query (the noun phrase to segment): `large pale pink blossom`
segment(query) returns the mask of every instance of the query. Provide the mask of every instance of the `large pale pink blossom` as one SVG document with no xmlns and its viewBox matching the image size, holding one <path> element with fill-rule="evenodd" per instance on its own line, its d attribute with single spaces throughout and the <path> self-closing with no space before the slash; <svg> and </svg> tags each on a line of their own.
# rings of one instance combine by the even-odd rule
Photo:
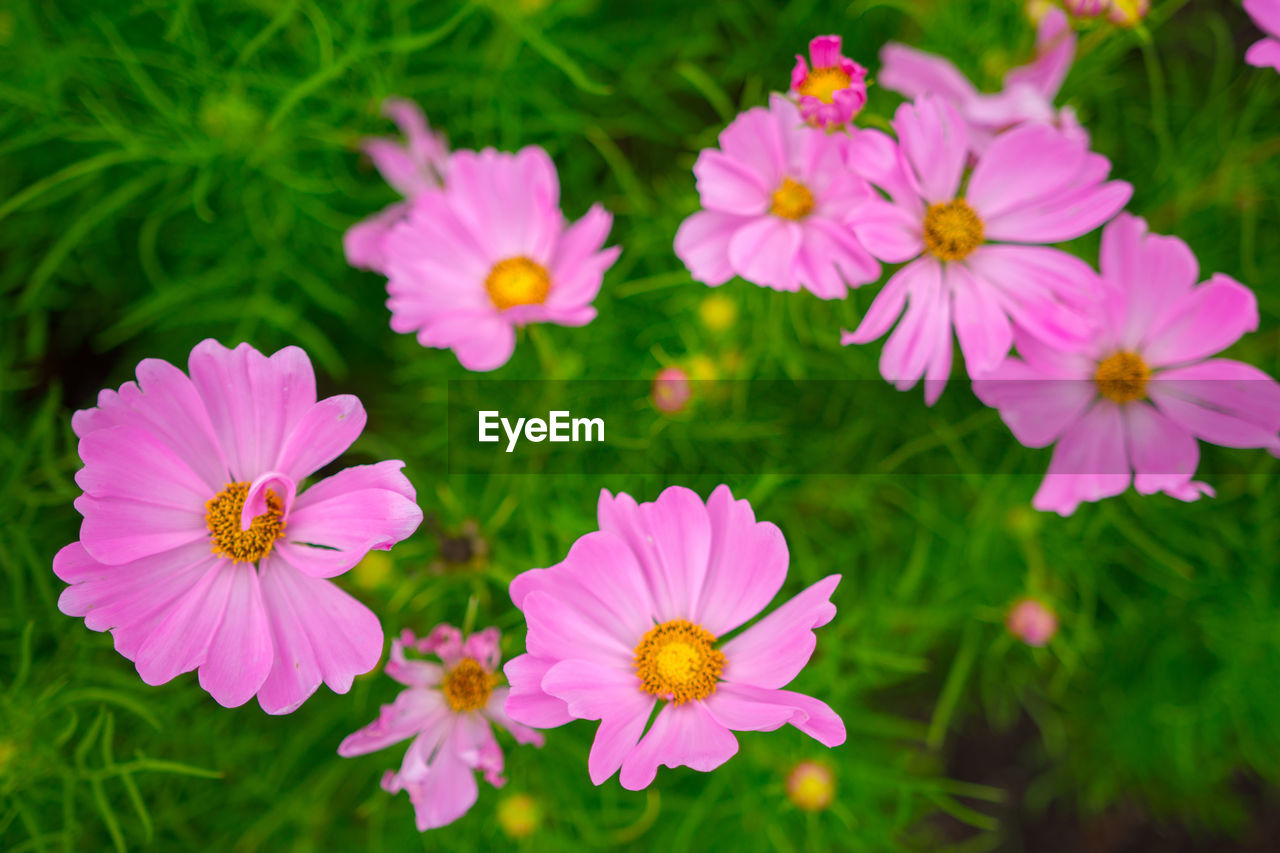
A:
<svg viewBox="0 0 1280 853">
<path fill-rule="evenodd" d="M 837 128 L 846 125 L 865 105 L 867 100 L 866 69 L 842 54 L 840 35 L 816 36 L 810 43 L 811 68 L 802 55 L 797 55 L 791 78 L 791 95 L 799 100 L 802 119 L 818 127 Z"/>
<path fill-rule="evenodd" d="M 601 287 L 605 271 L 617 260 L 620 248 L 603 248 L 613 217 L 597 203 L 576 223 L 569 224 L 560 209 L 560 188 L 555 166 L 543 148 L 529 146 L 514 154 L 492 150 L 455 152 L 449 160 L 447 185 L 441 191 L 418 195 L 406 215 L 382 241 L 393 331 L 414 334 L 422 346 L 452 349 L 463 366 L 474 371 L 494 370 L 507 362 L 515 349 L 516 327 L 538 322 L 581 327 L 597 316 L 592 304 Z"/>
<path fill-rule="evenodd" d="M 836 609 L 829 599 L 841 576 L 826 577 L 726 641 L 725 637 L 762 611 L 780 590 L 788 570 L 788 550 L 782 534 L 772 523 L 757 522 L 749 502 L 734 499 L 727 486 L 719 486 L 706 502 L 688 488 L 668 487 L 654 503 L 637 504 L 629 495 L 602 492 L 598 509 L 600 530 L 579 538 L 561 564 L 520 574 L 511 584 L 512 599 L 528 621 L 527 651 L 504 667 L 512 689 L 505 709 L 514 720 L 539 728 L 560 726 L 574 719 L 600 720 L 588 762 L 589 776 L 597 786 L 619 771 L 622 787 L 637 791 L 653 782 L 659 765 L 711 771 L 735 755 L 739 745 L 732 731 L 771 731 L 789 723 L 830 748 L 845 741 L 844 723 L 826 704 L 809 696 L 781 689 L 800 673 L 816 649 L 815 629 L 831 621 Z"/>
<path fill-rule="evenodd" d="M 231 351 L 208 339 L 190 352 L 189 376 L 168 362 L 150 358 L 137 365 L 137 381 L 100 393 L 96 407 L 76 412 L 72 421 L 84 465 L 75 477 L 83 492 L 74 504 L 83 517 L 79 541 L 62 548 L 53 561 L 54 572 L 70 585 L 58 600 L 64 614 L 84 617 L 88 629 L 111 632 L 117 650 L 133 662 L 145 683 L 156 685 L 198 668 L 200 685 L 225 707 L 239 706 L 254 696 L 267 713 L 291 713 L 324 682 L 339 694 L 349 690 L 354 676 L 372 670 L 382 653 L 383 634 L 376 616 L 330 580 L 350 569 L 372 549 L 386 549 L 409 536 L 423 519 L 398 460 L 348 468 L 304 488 L 304 480 L 341 455 L 362 431 L 366 417 L 359 400 L 346 394 L 317 401 L 313 369 L 304 351 L 288 346 L 268 358 L 245 343 Z"/>
<path fill-rule="evenodd" d="M 1012 346 L 1015 326 L 1048 345 L 1072 346 L 1090 333 L 1084 307 L 1095 297 L 1096 273 L 1079 258 L 1046 245 L 1076 238 L 1097 228 L 1122 208 L 1132 194 L 1128 183 L 1106 180 L 1111 166 L 1105 157 L 1090 152 L 1083 141 L 1045 125 L 1025 124 L 997 137 L 966 178 L 968 127 L 952 104 L 932 95 L 899 107 L 893 123 L 899 142 L 895 147 L 884 135 L 869 131 L 853 135 L 847 145 L 849 168 L 859 171 L 889 195 L 862 204 L 848 220 L 860 242 L 883 262 L 905 263 L 878 293 L 856 330 L 843 336 L 842 343 L 866 343 L 883 335 L 898 322 L 881 352 L 881 374 L 902 391 L 925 379 L 925 398 L 931 405 L 943 390 L 951 369 L 953 328 L 970 376 L 979 376 L 1001 362 Z"/>
<path fill-rule="evenodd" d="M 398 140 L 380 137 L 367 140 L 361 146 L 382 176 L 406 201 L 393 204 L 376 214 L 350 227 L 344 234 L 344 249 L 349 265 L 362 269 L 380 270 L 383 262 L 382 240 L 391 227 L 406 216 L 409 201 L 424 193 L 440 189 L 445 177 L 449 152 L 443 135 L 432 132 L 421 109 L 411 101 L 399 98 L 387 98 L 382 105 L 383 114 L 395 121 L 405 138 L 403 143 Z"/>
<path fill-rule="evenodd" d="M 703 209 L 684 220 L 677 233 L 673 248 L 695 279 L 714 287 L 737 277 L 780 291 L 808 290 L 825 299 L 843 298 L 848 288 L 878 279 L 880 267 L 844 224 L 854 207 L 874 196 L 866 182 L 843 166 L 844 137 L 806 125 L 796 105 L 775 93 L 768 108 L 757 107 L 742 113 L 719 136 L 719 148 L 702 150 L 693 169 Z"/>
<path fill-rule="evenodd" d="M 1248 64 L 1259 67 L 1269 67 L 1280 71 L 1280 0 L 1244 0 L 1244 8 L 1260 29 L 1264 31 L 1266 37 L 1252 45 L 1246 53 L 1245 59 Z"/>
<path fill-rule="evenodd" d="M 1011 357 L 974 384 L 975 394 L 995 408 L 1020 442 L 1031 448 L 1056 444 L 1047 474 L 1032 502 L 1037 509 L 1071 515 L 1080 503 L 1120 494 L 1132 484 L 1140 494 L 1164 493 L 1188 502 L 1213 491 L 1193 478 L 1199 459 L 1198 440 L 1230 447 L 1280 448 L 1280 386 L 1263 371 L 1239 361 L 1213 357 L 1259 324 L 1256 300 L 1251 290 L 1221 273 L 1198 285 L 1199 267 L 1187 244 L 1173 237 L 1149 234 L 1144 220 L 1125 214 L 1104 229 L 1101 255 L 1102 291 L 1094 333 L 1073 351 L 1056 350 L 1020 333 L 1017 357 Z"/>
<path fill-rule="evenodd" d="M 388 793 L 408 792 L 415 811 L 417 829 L 424 831 L 446 825 L 463 816 L 478 799 L 477 771 L 482 772 L 489 785 L 503 787 L 504 756 L 491 728 L 494 723 L 510 732 L 519 744 L 543 745 L 543 735 L 510 719 L 503 709 L 510 688 L 499 685 L 500 635 L 494 627 L 464 637 L 458 629 L 442 623 L 421 641 L 407 630 L 394 641 L 385 673 L 406 687 L 391 704 L 382 705 L 378 719 L 344 739 L 337 750 L 341 756 L 350 757 L 375 752 L 412 738 L 398 771 L 386 771 L 381 784 Z M 440 664 L 405 656 L 405 649 L 438 656 Z"/>
<path fill-rule="evenodd" d="M 942 57 L 894 42 L 885 45 L 881 53 L 881 69 L 876 81 L 883 87 L 913 100 L 929 94 L 944 99 L 958 111 L 969 127 L 968 143 L 975 153 L 983 153 L 998 133 L 1025 123 L 1042 124 L 1057 128 L 1069 137 L 1087 144 L 1088 138 L 1071 107 L 1055 108 L 1054 103 L 1074 59 L 1077 41 L 1064 11 L 1050 8 L 1042 17 L 1038 26 L 1035 57 L 1029 64 L 1012 69 L 1005 75 L 1003 91 L 992 94 L 980 92 L 951 62 Z"/>
</svg>

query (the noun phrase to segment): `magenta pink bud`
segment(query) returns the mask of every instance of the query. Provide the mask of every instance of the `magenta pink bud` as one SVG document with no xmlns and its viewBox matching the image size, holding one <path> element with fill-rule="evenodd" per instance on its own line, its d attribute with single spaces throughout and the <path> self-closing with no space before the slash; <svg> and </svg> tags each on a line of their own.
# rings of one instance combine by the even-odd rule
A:
<svg viewBox="0 0 1280 853">
<path fill-rule="evenodd" d="M 674 414 L 684 409 L 692 394 L 689 376 L 684 370 L 678 367 L 667 367 L 659 371 L 655 377 L 652 387 L 652 396 L 655 407 L 666 414 Z"/>
<path fill-rule="evenodd" d="M 1025 598 L 1015 603 L 1006 617 L 1006 624 L 1009 631 L 1028 646 L 1042 647 L 1048 644 L 1058 630 L 1058 620 L 1054 612 L 1041 602 L 1032 598 Z"/>
</svg>

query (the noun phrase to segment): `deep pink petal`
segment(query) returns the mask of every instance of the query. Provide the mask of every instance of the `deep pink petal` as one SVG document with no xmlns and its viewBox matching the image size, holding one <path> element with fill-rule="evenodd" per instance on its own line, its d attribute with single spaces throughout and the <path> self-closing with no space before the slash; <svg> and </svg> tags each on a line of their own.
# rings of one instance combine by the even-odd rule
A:
<svg viewBox="0 0 1280 853">
<path fill-rule="evenodd" d="M 756 702 L 776 706 L 788 706 L 793 712 L 788 722 L 807 735 L 817 740 L 825 746 L 834 748 L 845 742 L 846 730 L 842 720 L 828 705 L 812 697 L 792 691 L 768 689 L 740 684 L 725 684 L 716 692 L 733 696 L 742 701 Z"/>
<path fill-rule="evenodd" d="M 1044 373 L 1018 358 L 1008 358 L 995 369 L 973 382 L 973 390 L 983 403 L 1000 410 L 1000 416 L 1021 444 L 1033 448 L 1045 447 L 1055 441 L 1073 424 L 1080 419 L 1098 395 L 1096 385 L 1090 380 L 1071 379 Z"/>
<path fill-rule="evenodd" d="M 360 401 L 352 395 L 339 395 L 324 399 L 308 409 L 299 420 L 283 443 L 277 461 L 267 468 L 285 472 L 298 483 L 345 452 L 364 429 L 366 414 Z"/>
<path fill-rule="evenodd" d="M 639 516 L 653 543 L 654 567 L 664 576 L 666 588 L 670 590 L 672 612 L 657 615 L 664 620 L 692 612 L 701 597 L 708 569 L 712 536 L 711 525 L 706 505 L 696 492 L 680 486 L 672 486 L 665 489 L 654 502 L 639 505 Z"/>
<path fill-rule="evenodd" d="M 131 423 L 91 432 L 79 441 L 79 454 L 86 465 L 74 475 L 76 482 L 85 493 L 104 500 L 123 499 L 180 510 L 203 512 L 205 504 L 215 494 L 199 476 L 138 418 Z"/>
<path fill-rule="evenodd" d="M 222 621 L 234 582 L 235 572 L 231 563 L 220 560 L 175 605 L 138 650 L 135 663 L 142 680 L 151 685 L 163 684 L 180 674 L 191 671 L 204 663 L 208 649 Z"/>
<path fill-rule="evenodd" d="M 1128 214 L 1121 214 L 1103 230 L 1100 263 L 1102 274 L 1110 287 L 1104 291 L 1106 316 L 1114 329 L 1117 347 L 1131 351 L 1143 348 L 1150 332 L 1169 315 L 1187 303 L 1199 275 L 1198 262 L 1186 243 L 1174 237 L 1149 234 L 1145 220 Z"/>
<path fill-rule="evenodd" d="M 546 592 L 536 591 L 524 597 L 523 608 L 528 625 L 526 644 L 529 653 L 541 658 L 557 660 L 582 659 L 610 665 L 625 666 L 633 656 L 634 646 L 625 645 L 619 638 L 615 627 L 607 623 L 608 617 L 601 614 L 592 614 Z"/>
<path fill-rule="evenodd" d="M 1096 274 L 1087 263 L 1058 249 L 1034 246 L 984 245 L 964 261 L 977 279 L 993 287 L 997 301 L 1013 322 L 1033 337 L 1055 348 L 1069 351 L 1077 349 L 1096 332 L 1096 321 L 1091 315 L 1097 312 L 1091 306 L 1096 297 L 1098 282 Z"/>
<path fill-rule="evenodd" d="M 236 707 L 245 703 L 256 694 L 270 671 L 273 659 L 273 643 L 263 603 L 257 570 L 253 565 L 241 563 L 225 566 L 222 570 L 228 577 L 231 586 L 222 620 L 210 644 L 204 661 L 199 670 L 199 683 L 223 707 Z"/>
<path fill-rule="evenodd" d="M 815 629 L 830 622 L 837 610 L 829 598 L 840 581 L 841 575 L 831 575 L 809 587 L 728 642 L 723 648 L 727 661 L 723 674 L 724 680 L 769 688 L 780 688 L 792 681 L 808 661 L 816 647 Z"/>
<path fill-rule="evenodd" d="M 1276 436 L 1280 426 L 1280 384 L 1256 367 L 1229 359 L 1212 359 L 1201 363 L 1160 372 L 1147 385 L 1149 395 L 1164 415 L 1202 440 L 1227 447 L 1276 447 Z"/>
<path fill-rule="evenodd" d="M 949 294 L 941 280 L 942 266 L 930 258 L 912 264 L 910 268 L 919 268 L 910 280 L 909 303 L 905 314 L 881 350 L 880 367 L 882 376 L 900 390 L 911 389 L 941 356 L 941 350 L 951 349 L 951 308 Z M 941 385 L 934 385 L 933 392 L 940 393 Z"/>
<path fill-rule="evenodd" d="M 629 752 L 622 763 L 620 782 L 627 790 L 642 790 L 654 781 L 659 764 L 669 767 L 686 766 L 698 771 L 709 773 L 737 753 L 738 743 L 732 733 L 715 719 L 702 703 L 694 701 L 679 706 L 669 703 L 659 712 L 652 725 L 635 749 Z"/>
<path fill-rule="evenodd" d="M 938 262 L 931 258 L 924 258 L 904 267 L 892 276 L 874 300 L 855 331 L 842 339 L 842 345 L 867 343 L 880 337 L 898 320 L 906 304 L 908 295 L 917 291 L 926 292 L 941 288 L 941 268 Z"/>
<path fill-rule="evenodd" d="M 633 666 L 619 667 L 586 660 L 563 660 L 550 668 L 542 680 L 542 687 L 548 693 L 565 701 L 570 714 L 577 719 L 599 720 L 622 715 L 631 716 L 641 712 L 645 706 L 652 707 L 655 698 L 642 690 L 641 682 Z"/>
<path fill-rule="evenodd" d="M 1244 0 L 1244 9 L 1254 20 L 1259 28 L 1274 36 L 1280 36 L 1280 5 L 1273 0 Z"/>
<path fill-rule="evenodd" d="M 901 205 L 879 200 L 870 200 L 860 205 L 850 214 L 848 222 L 859 242 L 875 257 L 887 263 L 902 263 L 917 257 L 924 251 L 922 214 L 917 216 L 909 209 Z"/>
<path fill-rule="evenodd" d="M 1008 355 L 1013 343 L 1013 329 L 1008 317 L 999 300 L 995 288 L 977 277 L 963 264 L 947 264 L 944 268 L 946 283 L 952 298 L 954 329 L 964 356 L 967 371 L 971 377 L 980 377 L 995 368 Z"/>
<path fill-rule="evenodd" d="M 1135 471 L 1134 486 L 1140 494 L 1149 495 L 1160 491 L 1177 492 L 1191 480 L 1199 461 L 1199 445 L 1188 430 L 1179 426 L 1146 402 L 1136 402 L 1125 407 L 1123 413 L 1128 443 L 1129 457 Z"/>
<path fill-rule="evenodd" d="M 1051 198 L 1072 182 L 1082 167 L 1086 148 L 1049 126 L 1028 124 L 1020 126 L 999 135 L 987 149 L 975 167 L 966 190 L 966 200 L 993 230 L 991 236 L 998 239 L 1000 218 L 1009 211 L 1040 199 Z"/>
<path fill-rule="evenodd" d="M 1149 330 L 1140 352 L 1149 365 L 1156 367 L 1194 362 L 1216 354 L 1233 344 L 1244 334 L 1258 329 L 1259 317 L 1256 297 L 1250 289 L 1225 275 L 1215 274 L 1210 281 L 1196 288 L 1164 313 L 1157 325 Z"/>
<path fill-rule="evenodd" d="M 702 701 L 715 720 L 731 731 L 773 731 L 790 721 L 796 710 L 788 705 L 779 705 L 766 702 L 733 691 L 733 685 L 726 684 Z"/>
<path fill-rule="evenodd" d="M 1247 64 L 1257 67 L 1270 68 L 1280 71 L 1280 39 L 1266 38 L 1255 43 L 1246 51 L 1245 60 Z"/>
<path fill-rule="evenodd" d="M 80 533 L 82 545 L 94 558 L 104 563 L 115 565 L 127 563 L 195 542 L 208 541 L 209 533 L 206 525 L 204 506 L 183 509 L 116 497 L 99 499 L 85 493 L 74 501 L 74 506 L 84 517 Z"/>
<path fill-rule="evenodd" d="M 952 201 L 956 196 L 968 154 L 968 133 L 965 123 L 954 106 L 935 96 L 925 94 L 912 103 L 904 103 L 897 110 L 893 122 L 903 152 L 919 180 L 923 197 L 931 203 Z"/>
</svg>

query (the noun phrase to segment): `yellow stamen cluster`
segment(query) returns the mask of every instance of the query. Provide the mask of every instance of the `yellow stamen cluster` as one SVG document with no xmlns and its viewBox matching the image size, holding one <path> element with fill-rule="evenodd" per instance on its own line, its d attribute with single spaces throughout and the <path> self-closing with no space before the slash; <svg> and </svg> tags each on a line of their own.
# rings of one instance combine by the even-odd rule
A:
<svg viewBox="0 0 1280 853">
<path fill-rule="evenodd" d="M 1095 381 L 1102 395 L 1118 403 L 1128 403 L 1143 399 L 1146 395 L 1146 386 L 1151 374 L 1150 369 L 1139 355 L 1129 352 L 1118 352 L 1100 363 L 1095 374 Z"/>
<path fill-rule="evenodd" d="M 281 536 L 285 527 L 282 499 L 269 489 L 266 494 L 267 511 L 253 519 L 249 530 L 241 530 L 242 509 L 250 487 L 249 482 L 231 482 L 206 504 L 206 523 L 211 536 L 213 553 L 236 562 L 256 563 L 270 553 L 276 540 Z"/>
<path fill-rule="evenodd" d="M 771 213 L 782 218 L 794 220 L 801 220 L 810 214 L 814 206 L 814 200 L 811 192 L 807 187 L 787 176 L 783 181 L 781 185 L 772 195 Z"/>
<path fill-rule="evenodd" d="M 549 292 L 551 282 L 546 269 L 528 258 L 519 256 L 501 261 L 494 266 L 485 281 L 485 286 L 495 306 L 503 310 L 519 305 L 540 304 L 544 302 Z"/>
<path fill-rule="evenodd" d="M 985 237 L 985 226 L 980 217 L 961 197 L 952 201 L 930 205 L 925 216 L 923 233 L 926 250 L 942 261 L 961 261 L 983 244 Z"/>
<path fill-rule="evenodd" d="M 643 688 L 646 692 L 679 705 L 692 700 L 702 699 L 713 693 L 726 662 L 724 654 L 713 646 L 717 638 L 702 627 L 683 619 L 676 619 L 656 626 L 647 632 L 635 650 L 634 663 Z"/>
<path fill-rule="evenodd" d="M 827 104 L 833 103 L 835 92 L 849 87 L 851 83 L 851 78 L 849 74 L 837 67 L 825 67 L 812 69 L 806 76 L 797 91 L 801 96 L 812 96 Z"/>
<path fill-rule="evenodd" d="M 501 681 L 499 676 L 486 670 L 479 662 L 472 658 L 464 658 L 445 675 L 442 684 L 443 693 L 450 708 L 456 712 L 476 711 L 485 707 L 493 689 Z"/>
</svg>

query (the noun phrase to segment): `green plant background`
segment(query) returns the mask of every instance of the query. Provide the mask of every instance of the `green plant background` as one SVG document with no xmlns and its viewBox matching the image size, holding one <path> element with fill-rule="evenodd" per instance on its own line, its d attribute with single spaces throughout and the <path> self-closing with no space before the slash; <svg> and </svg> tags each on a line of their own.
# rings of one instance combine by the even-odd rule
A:
<svg viewBox="0 0 1280 853">
<path fill-rule="evenodd" d="M 1234 457 L 1248 474 L 1212 477 L 1219 497 L 1193 505 L 1127 494 L 1062 519 L 1029 510 L 1037 478 L 1006 473 L 1043 470 L 1049 454 L 1021 448 L 990 410 L 956 422 L 920 404 L 916 415 L 936 439 L 898 454 L 943 450 L 972 475 L 902 476 L 882 459 L 862 477 L 732 476 L 730 485 L 786 533 L 793 557 L 785 595 L 838 570 L 838 614 L 794 688 L 825 698 L 846 719 L 849 742 L 830 753 L 793 730 L 740 736 L 740 755 L 711 775 L 665 769 L 645 793 L 589 784 L 585 764 L 594 723 L 550 731 L 545 749 L 507 747 L 508 788 L 484 788 L 473 811 L 452 827 L 419 836 L 407 798 L 386 796 L 376 782 L 399 752 L 339 760 L 335 745 L 394 696 L 397 684 L 374 672 L 341 697 L 324 688 L 289 717 L 220 708 L 187 675 L 150 689 L 103 636 L 59 612 L 51 556 L 78 533 L 71 412 L 128 379 L 144 356 L 181 363 L 199 339 L 306 348 L 324 393 L 358 393 L 370 424 L 345 461 L 403 457 L 429 521 L 409 540 L 340 580 L 380 615 L 388 634 L 445 621 L 502 627 L 506 657 L 521 651 L 522 631 L 505 589 L 516 572 L 553 563 L 589 529 L 601 486 L 651 500 L 672 481 L 709 493 L 717 479 L 670 476 L 449 476 L 444 465 L 446 380 L 465 376 L 454 357 L 390 332 L 380 279 L 345 266 L 342 230 L 394 198 L 356 147 L 363 135 L 392 132 L 375 107 L 389 93 L 415 98 L 457 147 L 544 145 L 558 164 L 568 216 L 600 200 L 617 215 L 611 242 L 624 246 L 585 329 L 531 328 L 497 378 L 644 379 L 673 362 L 724 378 L 875 379 L 879 347 L 839 348 L 876 288 L 835 303 L 732 283 L 719 291 L 738 311 L 729 328 L 707 327 L 699 311 L 710 290 L 691 281 L 670 249 L 675 227 L 696 205 L 691 163 L 734 113 L 787 86 L 793 58 L 815 33 L 842 33 L 848 54 L 875 68 L 878 47 L 894 37 L 947 55 L 989 89 L 1030 51 L 1033 34 L 1017 2 L 576 0 L 260 0 L 9 1 L 0 5 L 0 712 L 0 848 L 7 850 L 188 849 L 244 850 L 483 849 L 511 844 L 494 817 L 503 795 L 531 793 L 545 816 L 527 849 L 1070 849 L 1081 838 L 1109 851 L 1262 839 L 1280 768 L 1280 626 L 1275 459 L 1259 452 Z M 1145 33 L 1090 28 L 1064 92 L 1154 228 L 1188 240 L 1206 272 L 1223 270 L 1257 289 L 1263 325 L 1231 354 L 1280 373 L 1280 77 L 1241 62 L 1256 32 L 1235 2 L 1157 0 Z M 771 430 L 752 408 L 708 395 L 688 417 L 726 425 L 698 454 L 737 459 L 739 438 Z M 1058 609 L 1063 630 L 1046 650 L 1030 650 L 1010 638 L 1001 621 L 1010 601 L 1033 592 Z M 829 762 L 839 789 L 832 809 L 807 815 L 786 801 L 784 773 L 804 757 Z M 827 441 L 882 440 L 900 426 L 876 417 L 889 387 L 870 381 Z M 875 88 L 866 121 L 882 124 L 896 100 Z M 795 450 L 821 471 L 823 441 Z M 1072 247 L 1093 260 L 1096 235 Z M 672 425 L 649 409 L 654 433 Z"/>
</svg>

